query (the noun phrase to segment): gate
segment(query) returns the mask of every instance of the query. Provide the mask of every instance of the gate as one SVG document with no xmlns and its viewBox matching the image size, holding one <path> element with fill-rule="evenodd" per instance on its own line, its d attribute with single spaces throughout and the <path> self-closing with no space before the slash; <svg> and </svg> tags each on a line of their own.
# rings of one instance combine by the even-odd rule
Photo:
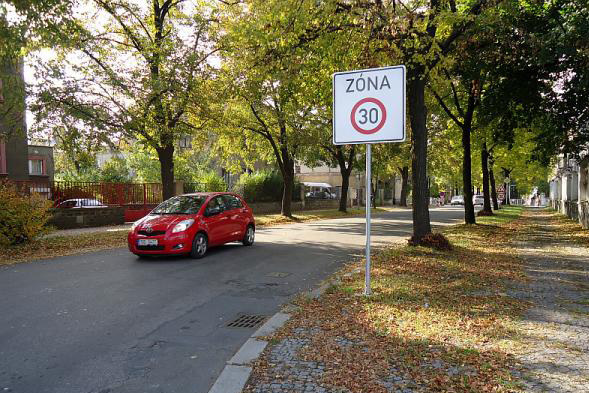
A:
<svg viewBox="0 0 589 393">
<path fill-rule="evenodd" d="M 26 195 L 35 193 L 44 197 L 53 202 L 55 208 L 66 207 L 59 205 L 68 200 L 81 199 L 93 201 L 87 206 L 91 207 L 94 205 L 119 206 L 124 207 L 125 222 L 135 221 L 145 216 L 156 206 L 162 202 L 162 185 L 158 183 L 106 183 L 98 182 L 30 181 L 13 181 L 20 193 Z"/>
</svg>

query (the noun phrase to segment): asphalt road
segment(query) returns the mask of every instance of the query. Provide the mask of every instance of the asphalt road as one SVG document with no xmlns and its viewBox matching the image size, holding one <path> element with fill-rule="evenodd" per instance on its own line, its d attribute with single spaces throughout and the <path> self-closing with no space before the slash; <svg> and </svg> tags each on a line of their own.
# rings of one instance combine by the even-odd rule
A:
<svg viewBox="0 0 589 393">
<path fill-rule="evenodd" d="M 358 217 L 283 226 L 258 230 L 255 245 L 250 247 L 232 244 L 214 249 L 202 260 L 180 257 L 139 260 L 125 249 L 117 249 L 21 264 L 0 269 L 0 392 L 31 393 L 188 393 L 206 393 L 228 360 L 253 332 L 253 328 L 231 328 L 224 326 L 241 313 L 271 315 L 295 294 L 313 287 L 347 261 L 362 253 L 364 242 L 364 218 Z M 411 231 L 411 211 L 398 210 L 373 217 L 373 245 L 377 246 L 406 239 Z M 463 219 L 462 208 L 431 209 L 432 225 L 446 225 Z"/>
</svg>

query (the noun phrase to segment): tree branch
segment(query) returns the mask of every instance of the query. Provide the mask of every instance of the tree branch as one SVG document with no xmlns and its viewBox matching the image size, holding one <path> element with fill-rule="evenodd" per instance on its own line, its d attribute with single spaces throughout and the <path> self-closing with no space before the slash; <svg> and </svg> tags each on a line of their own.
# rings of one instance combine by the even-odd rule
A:
<svg viewBox="0 0 589 393">
<path fill-rule="evenodd" d="M 435 90 L 433 90 L 428 84 L 428 86 L 430 90 L 433 94 L 438 102 L 439 102 L 441 106 L 448 115 L 460 128 L 464 128 L 464 124 L 457 118 L 447 106 L 444 101 L 438 94 Z"/>
</svg>

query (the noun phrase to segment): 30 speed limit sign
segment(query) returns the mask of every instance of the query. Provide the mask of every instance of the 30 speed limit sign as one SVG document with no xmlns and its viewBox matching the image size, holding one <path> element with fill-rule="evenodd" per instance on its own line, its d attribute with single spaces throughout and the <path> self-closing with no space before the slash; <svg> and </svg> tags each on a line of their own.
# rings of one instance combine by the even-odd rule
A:
<svg viewBox="0 0 589 393">
<path fill-rule="evenodd" d="M 335 73 L 333 77 L 333 144 L 350 144 L 396 142 L 403 142 L 405 138 L 405 66 L 400 66 Z"/>
<path fill-rule="evenodd" d="M 333 143 L 337 145 L 348 144 L 366 144 L 366 182 L 365 189 L 366 225 L 365 273 L 365 285 L 364 294 L 368 297 L 371 293 L 371 197 L 372 184 L 371 177 L 371 143 L 405 142 L 405 66 L 399 66 L 380 68 L 336 73 L 333 76 Z"/>
</svg>

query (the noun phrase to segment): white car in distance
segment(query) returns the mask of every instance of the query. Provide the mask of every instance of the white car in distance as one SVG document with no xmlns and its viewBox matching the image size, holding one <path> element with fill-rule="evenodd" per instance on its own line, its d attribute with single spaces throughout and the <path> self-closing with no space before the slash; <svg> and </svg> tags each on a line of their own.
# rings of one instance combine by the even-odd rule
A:
<svg viewBox="0 0 589 393">
<path fill-rule="evenodd" d="M 461 195 L 457 195 L 453 196 L 450 203 L 452 206 L 457 205 L 464 205 L 464 197 Z"/>
</svg>

